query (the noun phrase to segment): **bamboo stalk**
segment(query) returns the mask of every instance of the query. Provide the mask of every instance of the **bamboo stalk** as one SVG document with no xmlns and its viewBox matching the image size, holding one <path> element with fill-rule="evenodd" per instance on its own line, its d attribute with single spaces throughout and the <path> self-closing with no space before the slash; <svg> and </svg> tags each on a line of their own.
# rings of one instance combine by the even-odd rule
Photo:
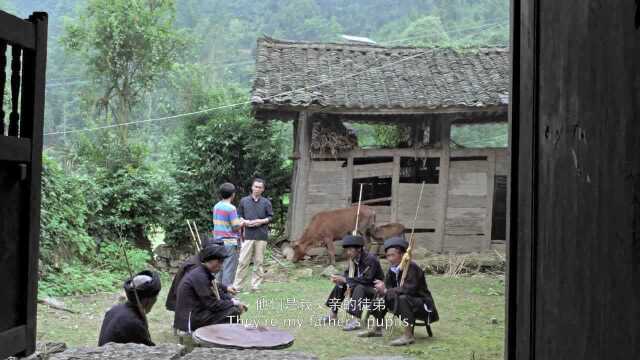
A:
<svg viewBox="0 0 640 360">
<path fill-rule="evenodd" d="M 409 243 L 409 246 L 402 259 L 400 264 L 400 268 L 403 272 L 401 279 L 400 286 L 404 284 L 408 270 L 412 257 L 412 252 L 415 245 L 415 236 L 414 238 L 415 231 L 415 227 L 421 203 L 425 182 L 423 181 L 420 189 L 415 215 L 413 221 Z"/>
<path fill-rule="evenodd" d="M 192 240 L 194 244 L 196 252 L 198 252 L 201 250 L 199 246 L 198 245 L 197 240 L 193 231 L 189 220 L 187 219 L 186 221 L 190 231 Z"/>
<path fill-rule="evenodd" d="M 358 201 L 358 205 L 356 217 L 355 228 L 352 233 L 353 236 L 356 236 L 357 234 L 359 219 L 359 215 L 361 206 L 362 198 L 363 183 L 361 183 L 360 186 L 359 197 Z"/>
<path fill-rule="evenodd" d="M 150 333 L 148 327 L 148 322 L 147 317 L 139 297 L 134 280 L 133 272 L 129 261 L 125 247 L 125 243 L 122 237 L 121 230 L 120 233 L 120 245 L 127 267 L 130 277 L 131 285 L 133 289 L 135 298 L 136 299 L 137 307 L 143 319 L 146 329 L 149 340 L 151 339 Z"/>
</svg>

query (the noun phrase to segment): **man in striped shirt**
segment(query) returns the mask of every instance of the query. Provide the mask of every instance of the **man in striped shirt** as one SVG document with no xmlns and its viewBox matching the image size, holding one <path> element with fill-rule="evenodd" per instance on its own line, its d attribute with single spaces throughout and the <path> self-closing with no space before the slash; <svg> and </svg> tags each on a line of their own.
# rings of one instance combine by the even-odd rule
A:
<svg viewBox="0 0 640 360">
<path fill-rule="evenodd" d="M 223 242 L 229 256 L 224 259 L 221 274 L 218 275 L 225 286 L 230 286 L 233 284 L 238 263 L 238 257 L 240 246 L 240 231 L 244 221 L 237 215 L 236 207 L 232 204 L 236 190 L 234 185 L 230 183 L 223 183 L 219 189 L 219 193 L 222 200 L 216 203 L 212 210 L 214 228 L 213 232 L 214 240 Z"/>
</svg>

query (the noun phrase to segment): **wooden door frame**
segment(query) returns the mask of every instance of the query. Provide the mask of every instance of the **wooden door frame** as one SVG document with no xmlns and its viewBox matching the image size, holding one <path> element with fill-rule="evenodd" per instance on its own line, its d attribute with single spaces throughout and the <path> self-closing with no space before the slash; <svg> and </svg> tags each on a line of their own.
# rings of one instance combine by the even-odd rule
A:
<svg viewBox="0 0 640 360">
<path fill-rule="evenodd" d="M 22 52 L 20 79 L 19 134 L 8 136 L 0 136 L 0 159 L 6 163 L 13 163 L 15 171 L 23 171 L 20 181 L 24 181 L 26 186 L 20 202 L 25 205 L 19 216 L 19 224 L 21 245 L 24 249 L 25 259 L 23 259 L 25 265 L 16 276 L 22 276 L 27 283 L 22 294 L 24 317 L 24 322 L 0 333 L 0 358 L 16 354 L 23 356 L 31 355 L 35 350 L 36 335 L 38 267 L 40 226 L 41 180 L 44 104 L 47 44 L 48 15 L 42 12 L 34 12 L 27 20 L 20 19 L 8 13 L 0 11 L 0 34 L 7 45 L 20 48 Z"/>
<path fill-rule="evenodd" d="M 510 167 L 509 174 L 507 224 L 508 228 L 506 282 L 506 313 L 505 360 L 535 359 L 535 294 L 536 274 L 535 270 L 537 241 L 536 226 L 537 205 L 536 201 L 537 187 L 538 102 L 539 24 L 539 0 L 510 0 L 511 27 L 511 84 L 509 114 Z"/>
</svg>

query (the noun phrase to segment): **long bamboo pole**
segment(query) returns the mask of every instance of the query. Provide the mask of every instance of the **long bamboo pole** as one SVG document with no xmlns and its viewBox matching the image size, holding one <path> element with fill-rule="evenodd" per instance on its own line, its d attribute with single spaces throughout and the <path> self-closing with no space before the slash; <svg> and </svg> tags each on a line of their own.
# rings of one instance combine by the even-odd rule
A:
<svg viewBox="0 0 640 360">
<path fill-rule="evenodd" d="M 138 294 L 134 280 L 133 272 L 126 252 L 124 239 L 123 239 L 121 230 L 119 231 L 120 243 L 120 247 L 122 251 L 127 267 L 130 277 L 131 285 L 133 289 L 137 307 L 143 319 L 146 328 L 146 332 L 149 340 L 151 340 L 150 332 L 148 328 L 148 321 L 143 307 Z"/>
<path fill-rule="evenodd" d="M 421 186 L 417 204 L 416 209 L 415 215 L 413 221 L 410 238 L 409 245 L 402 259 L 400 264 L 400 268 L 403 272 L 401 279 L 400 286 L 403 286 L 406 278 L 408 268 L 411 262 L 412 258 L 412 252 L 415 245 L 415 235 L 414 237 L 416 223 L 421 203 L 425 182 L 423 181 Z"/>
</svg>

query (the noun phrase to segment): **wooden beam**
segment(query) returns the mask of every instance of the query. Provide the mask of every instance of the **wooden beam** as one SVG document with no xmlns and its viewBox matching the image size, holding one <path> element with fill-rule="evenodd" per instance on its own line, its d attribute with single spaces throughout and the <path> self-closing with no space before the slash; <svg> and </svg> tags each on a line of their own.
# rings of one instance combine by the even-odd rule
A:
<svg viewBox="0 0 640 360">
<path fill-rule="evenodd" d="M 391 206 L 391 222 L 397 222 L 398 218 L 399 194 L 400 169 L 400 155 L 395 155 L 393 159 L 392 189 Z"/>
<path fill-rule="evenodd" d="M 34 50 L 36 45 L 35 37 L 36 31 L 33 23 L 28 21 L 23 20 L 15 16 L 1 10 L 0 11 L 0 36 L 12 46 L 16 45 L 24 49 Z"/>
<path fill-rule="evenodd" d="M 354 171 L 354 160 L 353 156 L 349 156 L 347 160 L 347 170 L 346 177 L 345 192 L 346 192 L 345 196 L 346 202 L 345 207 L 349 207 L 352 202 L 353 185 Z"/>
<path fill-rule="evenodd" d="M 292 223 L 290 236 L 292 241 L 297 240 L 304 230 L 306 219 L 305 215 L 306 205 L 307 185 L 310 168 L 311 156 L 311 118 L 307 112 L 301 112 L 298 119 L 296 151 L 300 155 L 300 159 L 296 161 L 296 174 L 295 183 L 293 187 L 293 192 L 294 206 L 291 219 Z"/>
<path fill-rule="evenodd" d="M 507 360 L 535 360 L 535 282 L 535 274 L 532 270 L 536 261 L 535 238 L 535 203 L 537 168 L 535 145 L 538 131 L 537 94 L 535 88 L 538 83 L 537 66 L 539 50 L 539 0 L 511 0 L 512 17 L 511 56 L 512 72 L 510 98 L 510 136 L 512 157 L 509 187 L 509 224 L 507 244 L 507 271 L 506 290 L 507 294 L 506 321 L 507 330 L 505 356 Z"/>
<path fill-rule="evenodd" d="M 361 201 L 361 204 L 366 205 L 373 203 L 387 201 L 391 201 L 392 199 L 392 197 L 385 197 L 381 198 L 371 199 Z M 357 200 L 356 202 L 351 204 L 352 206 L 358 204 Z"/>
<path fill-rule="evenodd" d="M 449 107 L 430 108 L 426 107 L 382 109 L 377 108 L 365 109 L 351 109 L 339 107 L 332 107 L 315 105 L 311 106 L 294 106 L 271 104 L 254 104 L 253 107 L 256 113 L 260 112 L 265 113 L 269 111 L 286 112 L 319 112 L 330 115 L 332 114 L 349 115 L 359 115 L 367 117 L 382 115 L 392 116 L 403 115 L 437 115 L 446 114 L 461 115 L 465 118 L 473 114 L 499 114 L 506 115 L 508 110 L 508 105 L 493 105 L 480 108 L 476 107 L 453 106 Z M 421 120 L 421 117 L 416 117 L 415 120 Z"/>
<path fill-rule="evenodd" d="M 0 358 L 4 358 L 8 356 L 16 355 L 22 351 L 27 347 L 27 336 L 26 332 L 27 330 L 25 325 L 21 325 L 0 333 Z"/>
<path fill-rule="evenodd" d="M 356 149 L 340 154 L 339 157 L 346 157 L 348 156 L 360 158 L 373 157 L 393 157 L 397 156 L 404 157 L 439 157 L 441 153 L 441 149 L 430 148 L 418 149 L 408 148 L 404 149 L 397 148 L 393 149 Z"/>
<path fill-rule="evenodd" d="M 28 259 L 26 313 L 27 317 L 26 330 L 27 343 L 25 353 L 30 354 L 35 351 L 38 284 L 38 270 L 40 227 L 41 190 L 42 157 L 46 74 L 48 21 L 47 13 L 37 12 L 29 17 L 29 21 L 33 23 L 35 31 L 35 51 L 25 51 L 23 59 L 24 66 L 31 69 L 31 75 L 23 77 L 23 101 L 31 102 L 32 107 L 27 110 L 24 106 L 22 112 L 32 122 L 22 123 L 21 133 L 32 139 L 29 179 L 29 191 L 25 192 L 25 199 L 29 204 L 29 215 L 24 224 L 23 229 L 28 229 Z"/>
<path fill-rule="evenodd" d="M 494 197 L 495 183 L 495 179 L 496 159 L 495 152 L 491 152 L 490 156 L 488 157 L 487 182 L 486 210 L 485 223 L 484 229 L 485 238 L 483 242 L 483 251 L 489 251 L 491 248 L 492 235 L 493 213 Z"/>
<path fill-rule="evenodd" d="M 5 136 L 0 136 L 0 160 L 4 161 L 25 162 L 31 162 L 31 139 L 27 138 L 21 138 Z"/>
<path fill-rule="evenodd" d="M 440 252 L 444 252 L 446 235 L 446 222 L 448 206 L 449 188 L 450 151 L 450 136 L 451 122 L 445 122 L 440 124 L 440 131 L 439 138 L 441 139 L 442 149 L 440 155 L 440 160 L 439 183 L 442 195 L 440 217 L 438 220 L 440 233 L 438 239 L 438 248 Z"/>
</svg>

